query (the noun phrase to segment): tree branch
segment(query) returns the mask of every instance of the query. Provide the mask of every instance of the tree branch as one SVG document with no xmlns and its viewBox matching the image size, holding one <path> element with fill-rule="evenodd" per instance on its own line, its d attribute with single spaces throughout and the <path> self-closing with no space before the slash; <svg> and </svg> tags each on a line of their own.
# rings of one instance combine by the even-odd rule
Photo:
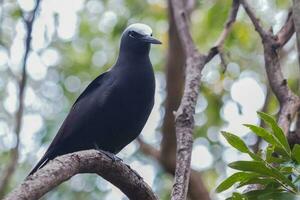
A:
<svg viewBox="0 0 300 200">
<path fill-rule="evenodd" d="M 32 27 L 33 25 L 38 8 L 39 8 L 40 0 L 36 0 L 36 4 L 34 10 L 29 14 L 28 18 L 23 17 L 27 32 L 25 44 L 25 52 L 23 57 L 22 68 L 22 74 L 21 79 L 19 82 L 18 106 L 18 109 L 15 116 L 15 123 L 14 132 L 16 135 L 16 145 L 11 151 L 11 158 L 9 162 L 9 163 L 4 170 L 3 175 L 0 180 L 0 199 L 4 196 L 5 190 L 7 186 L 9 181 L 15 170 L 17 163 L 19 155 L 18 148 L 19 148 L 20 140 L 20 133 L 22 125 L 22 120 L 24 109 L 24 104 L 25 88 L 27 80 L 26 66 L 27 62 L 28 55 L 31 48 L 30 46 L 31 42 Z"/>
<path fill-rule="evenodd" d="M 294 33 L 295 31 L 294 27 L 293 18 L 292 10 L 290 10 L 288 14 L 288 16 L 285 23 L 280 30 L 276 35 L 277 42 L 278 48 L 283 47 L 290 39 Z"/>
<path fill-rule="evenodd" d="M 257 31 L 263 41 L 264 40 L 267 38 L 268 38 L 268 34 L 263 28 L 260 23 L 260 21 L 255 15 L 253 11 L 250 7 L 246 0 L 240 0 L 240 3 L 244 5 L 243 6 L 247 14 L 252 22 L 254 26 L 256 31 Z"/>
<path fill-rule="evenodd" d="M 161 147 L 159 151 L 151 146 L 141 141 L 141 150 L 147 155 L 154 157 L 161 165 L 167 173 L 174 175 L 176 163 L 176 138 L 174 116 L 173 112 L 178 109 L 182 97 L 185 77 L 184 76 L 185 55 L 178 33 L 171 4 L 171 0 L 168 0 L 168 19 L 169 23 L 168 38 L 168 44 L 167 61 L 165 66 L 166 80 L 166 87 L 165 112 L 162 128 L 162 136 Z M 188 196 L 193 200 L 201 199 L 204 200 L 210 200 L 209 193 L 202 181 L 200 173 L 194 174 L 192 171 L 189 185 Z M 196 4 L 196 0 L 189 0 L 184 2 L 188 15 L 189 16 L 194 9 Z"/>
<path fill-rule="evenodd" d="M 172 192 L 171 199 L 173 200 L 182 199 L 186 199 L 187 192 L 190 174 L 190 166 L 193 138 L 194 120 L 195 106 L 197 102 L 197 98 L 199 93 L 199 85 L 201 77 L 201 72 L 205 64 L 211 60 L 218 52 L 209 57 L 203 54 L 199 53 L 194 43 L 191 35 L 189 31 L 187 16 L 184 5 L 182 0 L 173 0 L 171 1 L 174 14 L 176 25 L 186 58 L 186 78 L 183 97 L 182 98 L 181 103 L 176 113 L 175 120 L 175 125 L 177 140 L 177 155 L 176 160 L 175 181 Z M 233 10 L 229 16 L 228 25 L 222 33 L 219 42 L 221 46 L 222 45 L 235 19 L 237 10 L 238 10 L 239 1 L 233 1 Z M 233 17 L 233 21 L 229 17 Z"/>
<path fill-rule="evenodd" d="M 95 150 L 87 150 L 64 155 L 56 158 L 48 163 L 46 166 L 39 170 L 34 174 L 30 176 L 19 186 L 8 195 L 4 200 L 31 200 L 38 199 L 55 187 L 79 173 L 95 173 L 112 183 L 117 187 L 132 200 L 156 200 L 158 199 L 149 186 L 127 165 L 119 161 L 114 161 L 104 154 Z"/>
<path fill-rule="evenodd" d="M 211 60 L 213 57 L 219 53 L 222 53 L 223 48 L 225 40 L 228 36 L 228 35 L 231 31 L 233 25 L 236 20 L 236 18 L 239 8 L 240 4 L 239 0 L 233 0 L 231 10 L 227 20 L 225 24 L 224 28 L 219 37 L 212 48 L 209 51 L 207 57 L 207 62 Z"/>
<path fill-rule="evenodd" d="M 172 0 L 172 6 L 177 29 L 179 34 L 179 37 L 183 47 L 186 58 L 186 79 L 185 83 L 184 92 L 179 108 L 176 113 L 175 123 L 177 140 L 177 153 L 176 160 L 175 181 L 172 192 L 171 197 L 172 200 L 182 199 L 186 199 L 188 188 L 188 184 L 190 176 L 190 167 L 191 155 L 193 140 L 194 117 L 195 107 L 199 91 L 198 90 L 198 86 L 200 81 L 201 75 L 201 71 L 204 66 L 205 62 L 205 56 L 199 53 L 194 43 L 188 27 L 187 13 L 185 12 L 183 1 L 179 0 Z"/>
<path fill-rule="evenodd" d="M 259 24 L 258 21 L 259 21 L 245 0 L 241 0 L 241 3 L 244 7 L 248 15 L 260 36 L 262 40 L 264 51 L 265 66 L 268 79 L 271 88 L 274 93 L 280 104 L 280 111 L 278 119 L 278 124 L 283 130 L 286 135 L 289 133 L 289 130 L 292 119 L 294 118 L 300 106 L 300 101 L 299 97 L 294 94 L 290 89 L 287 84 L 287 80 L 284 78 L 281 70 L 280 61 L 278 54 L 278 50 L 292 37 L 293 27 L 291 23 L 291 16 L 290 14 L 284 25 L 279 32 L 275 35 L 271 32 L 266 33 Z"/>
</svg>

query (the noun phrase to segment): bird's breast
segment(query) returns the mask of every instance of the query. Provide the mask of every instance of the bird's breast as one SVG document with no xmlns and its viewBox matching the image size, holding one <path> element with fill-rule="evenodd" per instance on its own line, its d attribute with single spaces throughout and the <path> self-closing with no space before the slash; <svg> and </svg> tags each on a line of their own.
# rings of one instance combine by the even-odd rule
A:
<svg viewBox="0 0 300 200">
<path fill-rule="evenodd" d="M 137 124 L 138 127 L 143 126 L 147 119 L 152 109 L 154 101 L 155 86 L 155 82 L 153 70 L 139 73 L 135 72 L 123 77 L 125 78 L 116 84 L 120 85 L 116 88 L 116 93 L 117 97 L 115 100 L 116 105 L 120 111 L 119 115 L 116 117 L 120 118 L 120 121 L 123 121 L 128 124 L 128 126 Z"/>
</svg>

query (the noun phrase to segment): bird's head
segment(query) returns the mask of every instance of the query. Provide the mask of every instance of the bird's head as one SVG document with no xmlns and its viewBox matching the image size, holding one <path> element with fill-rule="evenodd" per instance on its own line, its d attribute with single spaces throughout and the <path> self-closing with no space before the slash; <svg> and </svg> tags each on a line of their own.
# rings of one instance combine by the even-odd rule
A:
<svg viewBox="0 0 300 200">
<path fill-rule="evenodd" d="M 128 26 L 124 31 L 122 35 L 121 44 L 121 48 L 122 48 L 127 51 L 141 52 L 141 54 L 144 50 L 149 51 L 150 48 L 150 44 L 162 44 L 159 40 L 155 39 L 152 35 L 152 29 L 147 25 L 140 23 L 136 23 Z"/>
</svg>

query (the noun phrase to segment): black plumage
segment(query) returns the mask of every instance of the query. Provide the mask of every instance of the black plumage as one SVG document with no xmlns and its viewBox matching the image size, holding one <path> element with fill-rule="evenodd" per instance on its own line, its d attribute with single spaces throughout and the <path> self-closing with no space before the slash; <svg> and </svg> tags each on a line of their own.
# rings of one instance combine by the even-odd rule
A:
<svg viewBox="0 0 300 200">
<path fill-rule="evenodd" d="M 42 158 L 32 170 L 29 175 L 33 174 L 37 170 L 42 167 L 50 160 L 60 155 L 82 150 L 93 149 L 97 148 L 115 154 L 136 138 L 143 128 L 153 107 L 154 102 L 155 82 L 152 66 L 149 58 L 150 44 L 160 44 L 160 42 L 152 37 L 151 29 L 147 25 L 141 24 L 133 24 L 126 29 L 122 35 L 119 54 L 117 61 L 110 71 L 105 72 L 92 81 L 75 102 L 51 144 Z"/>
</svg>

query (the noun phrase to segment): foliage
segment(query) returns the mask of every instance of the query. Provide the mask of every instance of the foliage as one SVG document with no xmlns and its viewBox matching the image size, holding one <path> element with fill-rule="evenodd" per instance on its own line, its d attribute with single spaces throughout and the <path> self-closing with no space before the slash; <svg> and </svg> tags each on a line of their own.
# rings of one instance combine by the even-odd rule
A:
<svg viewBox="0 0 300 200">
<path fill-rule="evenodd" d="M 297 144 L 291 149 L 283 132 L 274 119 L 274 118 L 267 114 L 262 112 L 258 112 L 259 117 L 268 124 L 271 130 L 266 129 L 255 125 L 245 124 L 251 131 L 268 143 L 266 150 L 261 151 L 257 154 L 253 153 L 247 146 L 242 139 L 235 135 L 228 132 L 222 132 L 228 143 L 233 147 L 240 152 L 248 154 L 251 158 L 251 160 L 245 161 L 237 161 L 233 162 L 228 165 L 231 168 L 239 171 L 224 180 L 216 189 L 217 192 L 222 192 L 234 185 L 238 188 L 252 184 L 260 184 L 259 189 L 252 190 L 244 193 L 240 193 L 234 192 L 229 199 L 235 200 L 236 199 L 243 199 L 247 200 L 256 199 L 296 199 L 300 193 L 300 145 Z"/>
</svg>

